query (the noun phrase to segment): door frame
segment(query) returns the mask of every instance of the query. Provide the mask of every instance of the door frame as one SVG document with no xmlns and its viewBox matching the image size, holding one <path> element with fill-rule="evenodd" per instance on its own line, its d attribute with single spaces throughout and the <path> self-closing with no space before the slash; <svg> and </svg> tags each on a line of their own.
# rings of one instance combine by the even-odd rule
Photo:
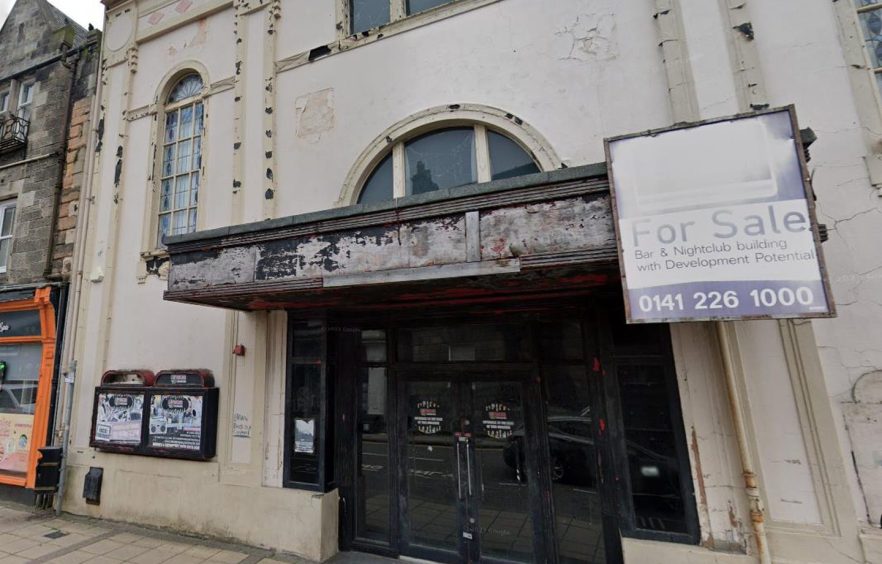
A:
<svg viewBox="0 0 882 564">
<path fill-rule="evenodd" d="M 534 518 L 534 548 L 544 562 L 558 562 L 553 495 L 542 495 L 542 491 L 552 492 L 552 484 L 544 384 L 542 380 L 542 360 L 539 355 L 535 321 L 543 316 L 512 314 L 511 318 L 523 324 L 529 330 L 532 352 L 531 359 L 517 362 L 445 362 L 427 363 L 397 362 L 397 330 L 414 320 L 421 325 L 442 325 L 476 320 L 453 315 L 436 318 L 373 321 L 355 318 L 337 323 L 361 329 L 383 329 L 386 333 L 387 415 L 388 434 L 398 445 L 390 445 L 390 472 L 389 485 L 390 499 L 389 544 L 357 536 L 355 517 L 357 460 L 358 449 L 351 446 L 357 442 L 357 392 L 352 384 L 358 381 L 358 370 L 364 365 L 349 359 L 350 366 L 338 372 L 337 418 L 341 432 L 337 434 L 337 457 L 345 464 L 337 464 L 341 501 L 340 512 L 340 549 L 361 551 L 396 558 L 402 555 L 402 527 L 406 501 L 401 484 L 406 484 L 405 463 L 405 439 L 406 427 L 400 419 L 403 411 L 400 400 L 405 380 L 400 374 L 452 371 L 464 374 L 492 371 L 498 374 L 522 374 L 525 425 L 535 431 L 527 434 L 535 453 L 536 477 L 529 485 L 531 510 L 540 516 Z M 599 454 L 597 462 L 598 492 L 601 502 L 604 541 L 608 564 L 623 564 L 620 506 L 624 496 L 621 482 L 616 479 L 616 462 L 612 447 L 616 439 L 593 424 L 596 449 Z M 582 326 L 586 376 L 597 417 L 607 419 L 607 403 L 610 390 L 600 363 L 606 363 L 607 354 L 600 335 L 607 331 L 604 318 L 596 308 L 576 307 L 566 312 Z M 409 551 L 407 555 L 423 558 L 434 556 Z M 504 375 L 487 379 L 505 380 Z M 488 563 L 501 561 L 486 559 Z M 611 412 L 612 421 L 617 414 Z"/>
<path fill-rule="evenodd" d="M 468 389 L 473 382 L 491 382 L 510 383 L 518 385 L 525 429 L 525 438 L 532 443 L 541 435 L 531 423 L 532 410 L 541 409 L 541 397 L 530 397 L 530 382 L 533 369 L 529 364 L 523 364 L 519 367 L 500 370 L 497 366 L 492 374 L 487 376 L 487 367 L 464 364 L 456 365 L 422 363 L 396 369 L 398 398 L 407 398 L 407 385 L 414 381 L 451 382 L 456 416 L 464 415 L 466 407 L 474 408 L 473 399 Z M 478 528 L 474 554 L 468 554 L 470 546 L 459 536 L 455 553 L 409 544 L 410 536 L 408 528 L 409 472 L 407 461 L 407 427 L 408 407 L 399 401 L 397 414 L 398 424 L 397 442 L 399 462 L 397 469 L 399 483 L 398 516 L 399 525 L 398 550 L 403 555 L 429 560 L 457 562 L 468 561 L 471 556 L 489 564 L 516 562 L 480 555 L 481 523 L 479 519 L 480 500 L 470 510 L 466 509 L 464 503 L 456 499 L 459 529 L 464 532 L 467 518 L 474 517 Z M 554 516 L 546 513 L 541 508 L 541 481 L 528 479 L 529 510 L 532 526 L 532 541 L 535 553 L 547 556 L 542 534 Z M 550 471 L 540 465 L 533 455 L 525 458 L 526 473 L 531 476 Z M 537 453 L 541 450 L 538 446 L 528 445 L 527 451 Z M 479 478 L 477 460 L 475 455 L 474 477 Z M 474 449 L 474 443 L 464 448 Z M 453 456 L 459 456 L 458 450 Z"/>
</svg>

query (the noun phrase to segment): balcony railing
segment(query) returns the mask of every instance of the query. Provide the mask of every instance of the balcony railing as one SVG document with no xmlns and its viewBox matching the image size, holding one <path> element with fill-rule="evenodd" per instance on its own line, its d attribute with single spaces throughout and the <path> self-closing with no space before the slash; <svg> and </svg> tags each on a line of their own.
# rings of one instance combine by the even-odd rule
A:
<svg viewBox="0 0 882 564">
<path fill-rule="evenodd" d="M 0 114 L 0 153 L 10 152 L 21 148 L 26 145 L 29 126 L 29 122 L 12 114 Z"/>
</svg>

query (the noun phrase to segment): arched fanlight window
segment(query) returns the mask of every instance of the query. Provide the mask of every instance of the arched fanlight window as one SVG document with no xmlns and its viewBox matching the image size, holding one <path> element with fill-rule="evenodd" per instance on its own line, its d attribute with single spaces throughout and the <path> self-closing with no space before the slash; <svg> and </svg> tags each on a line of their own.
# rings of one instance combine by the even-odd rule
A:
<svg viewBox="0 0 882 564">
<path fill-rule="evenodd" d="M 204 111 L 201 97 L 204 85 L 199 73 L 190 73 L 181 78 L 170 90 L 164 106 L 164 124 L 161 141 L 160 183 L 157 246 L 161 248 L 163 235 L 176 235 L 196 231 L 198 193 L 201 181 L 202 157 L 202 141 L 204 133 Z"/>
<path fill-rule="evenodd" d="M 475 183 L 501 179 L 538 172 L 540 169 L 535 160 L 521 145 L 509 137 L 480 124 L 437 129 L 395 144 L 373 169 L 362 186 L 358 203 L 371 203 Z"/>
</svg>

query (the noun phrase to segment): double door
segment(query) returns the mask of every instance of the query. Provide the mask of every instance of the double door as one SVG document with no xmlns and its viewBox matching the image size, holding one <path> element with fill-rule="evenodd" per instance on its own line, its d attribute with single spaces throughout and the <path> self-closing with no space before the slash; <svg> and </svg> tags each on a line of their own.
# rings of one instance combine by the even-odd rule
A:
<svg viewBox="0 0 882 564">
<path fill-rule="evenodd" d="M 582 351 L 580 325 L 571 323 L 532 344 L 509 327 L 484 326 L 432 326 L 418 335 L 416 330 L 364 330 L 360 332 L 361 363 L 350 362 L 356 348 L 337 345 L 338 461 L 336 468 L 341 495 L 341 549 L 373 552 L 393 557 L 406 556 L 437 562 L 532 562 L 602 564 L 621 562 L 618 521 L 613 503 L 615 480 L 601 478 L 601 469 L 610 470 L 606 429 L 596 375 Z M 344 342 L 357 333 L 347 331 L 337 341 Z"/>
<path fill-rule="evenodd" d="M 536 434 L 525 407 L 525 392 L 529 391 L 525 379 L 518 376 L 482 377 L 446 374 L 404 374 L 400 416 L 405 439 L 402 454 L 405 495 L 401 496 L 401 553 L 441 562 L 532 562 L 543 541 L 541 501 L 535 499 L 539 484 L 537 450 L 528 446 L 527 440 Z"/>
</svg>

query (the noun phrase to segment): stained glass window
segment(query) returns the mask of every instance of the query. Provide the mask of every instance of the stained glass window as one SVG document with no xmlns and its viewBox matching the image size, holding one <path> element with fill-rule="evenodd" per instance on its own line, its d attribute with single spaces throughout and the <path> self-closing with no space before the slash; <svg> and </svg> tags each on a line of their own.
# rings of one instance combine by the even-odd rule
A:
<svg viewBox="0 0 882 564">
<path fill-rule="evenodd" d="M 192 97 L 197 96 L 201 93 L 203 86 L 203 82 L 201 78 L 198 74 L 190 74 L 180 79 L 172 90 L 166 102 L 171 103 L 179 102 Z"/>
<path fill-rule="evenodd" d="M 191 74 L 182 78 L 171 90 L 165 110 L 165 119 L 160 156 L 160 183 L 157 246 L 161 248 L 163 235 L 176 235 L 196 231 L 197 206 L 202 164 L 202 141 L 204 130 L 204 108 L 199 96 L 202 92 L 203 82 L 199 74 Z"/>
</svg>

